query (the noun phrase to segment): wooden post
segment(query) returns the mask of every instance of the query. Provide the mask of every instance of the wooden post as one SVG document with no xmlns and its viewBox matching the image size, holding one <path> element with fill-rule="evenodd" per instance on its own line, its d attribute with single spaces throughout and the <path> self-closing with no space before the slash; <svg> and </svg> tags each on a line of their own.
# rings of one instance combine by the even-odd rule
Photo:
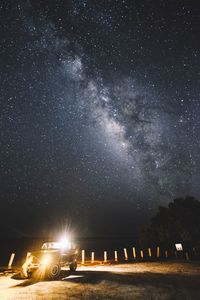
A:
<svg viewBox="0 0 200 300">
<path fill-rule="evenodd" d="M 143 250 L 140 250 L 140 255 L 142 260 L 144 257 L 144 255 Z"/>
<path fill-rule="evenodd" d="M 161 247 L 157 246 L 157 258 L 161 257 L 160 256 L 160 248 Z"/>
<path fill-rule="evenodd" d="M 150 258 L 152 257 L 151 248 L 148 248 L 148 254 Z"/>
<path fill-rule="evenodd" d="M 193 251 L 195 256 L 197 255 L 195 247 L 193 247 Z"/>
<path fill-rule="evenodd" d="M 178 258 L 177 251 L 174 251 L 175 256 L 176 260 Z"/>
<path fill-rule="evenodd" d="M 188 252 L 185 253 L 186 259 L 187 260 L 189 260 L 189 256 Z"/>
<path fill-rule="evenodd" d="M 82 260 L 81 264 L 84 264 L 85 262 L 85 250 L 82 250 Z"/>
<path fill-rule="evenodd" d="M 165 254 L 166 260 L 168 257 L 168 252 L 169 251 L 165 250 Z"/>
<path fill-rule="evenodd" d="M 125 247 L 124 250 L 125 261 L 129 260 L 128 259 L 127 249 Z"/>
<path fill-rule="evenodd" d="M 15 255 L 15 253 L 12 253 L 9 260 L 8 266 L 9 270 L 12 266 Z"/>
<path fill-rule="evenodd" d="M 116 263 L 118 260 L 118 256 L 117 251 L 114 251 L 115 261 Z"/>
<path fill-rule="evenodd" d="M 134 246 L 133 249 L 133 258 L 136 259 L 136 250 Z"/>
<path fill-rule="evenodd" d="M 91 263 L 94 263 L 94 252 L 92 252 L 91 255 Z"/>
<path fill-rule="evenodd" d="M 104 263 L 108 262 L 107 261 L 107 251 L 104 251 Z"/>
</svg>

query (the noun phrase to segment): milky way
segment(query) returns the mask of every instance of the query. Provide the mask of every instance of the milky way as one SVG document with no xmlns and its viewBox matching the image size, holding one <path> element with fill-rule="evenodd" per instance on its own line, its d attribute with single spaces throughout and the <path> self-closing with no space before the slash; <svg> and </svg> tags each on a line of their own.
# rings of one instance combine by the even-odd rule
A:
<svg viewBox="0 0 200 300">
<path fill-rule="evenodd" d="M 106 206 L 107 215 L 104 223 L 111 227 L 121 222 L 117 218 L 129 219 L 128 224 L 139 223 L 154 212 L 158 205 L 165 204 L 175 197 L 190 194 L 198 197 L 200 193 L 198 184 L 200 167 L 199 158 L 199 44 L 198 39 L 199 7 L 194 1 L 189 2 L 170 1 L 168 5 L 163 1 L 156 5 L 151 1 L 74 1 L 12 1 L 1 5 L 1 175 L 2 214 L 9 216 L 11 224 L 7 231 L 25 234 L 48 228 L 45 218 L 48 214 L 49 224 L 70 222 L 78 219 L 84 233 L 101 232 L 107 225 L 102 226 L 101 221 Z M 33 229 L 27 219 L 38 218 L 38 229 Z M 18 218 L 27 222 L 27 232 L 21 224 L 16 225 Z M 26 212 L 26 217 L 22 213 L 22 207 Z M 96 225 L 91 225 L 95 219 Z"/>
</svg>

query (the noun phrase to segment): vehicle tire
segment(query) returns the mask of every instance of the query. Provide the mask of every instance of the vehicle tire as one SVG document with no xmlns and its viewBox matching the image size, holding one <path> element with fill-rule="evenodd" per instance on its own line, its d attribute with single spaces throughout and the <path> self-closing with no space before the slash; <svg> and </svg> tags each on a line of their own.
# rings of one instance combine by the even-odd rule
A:
<svg viewBox="0 0 200 300">
<path fill-rule="evenodd" d="M 69 264 L 69 268 L 71 272 L 75 272 L 77 268 L 77 261 L 75 260 Z"/>
<path fill-rule="evenodd" d="M 59 276 L 61 271 L 61 267 L 59 263 L 55 264 L 57 263 L 50 265 L 47 270 L 46 273 L 46 277 L 49 279 L 57 279 Z"/>
</svg>

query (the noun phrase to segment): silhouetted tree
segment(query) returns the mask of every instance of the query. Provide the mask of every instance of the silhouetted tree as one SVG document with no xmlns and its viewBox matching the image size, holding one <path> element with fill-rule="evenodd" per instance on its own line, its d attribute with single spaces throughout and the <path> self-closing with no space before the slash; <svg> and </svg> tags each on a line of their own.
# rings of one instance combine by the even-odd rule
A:
<svg viewBox="0 0 200 300">
<path fill-rule="evenodd" d="M 159 207 L 159 210 L 156 216 L 152 218 L 150 225 L 143 229 L 141 235 L 141 243 L 146 246 L 153 244 L 166 244 L 173 243 L 179 241 L 189 241 L 196 244 L 200 242 L 200 202 L 191 196 L 188 196 L 184 198 L 176 198 L 173 202 L 169 203 L 168 207 Z"/>
</svg>

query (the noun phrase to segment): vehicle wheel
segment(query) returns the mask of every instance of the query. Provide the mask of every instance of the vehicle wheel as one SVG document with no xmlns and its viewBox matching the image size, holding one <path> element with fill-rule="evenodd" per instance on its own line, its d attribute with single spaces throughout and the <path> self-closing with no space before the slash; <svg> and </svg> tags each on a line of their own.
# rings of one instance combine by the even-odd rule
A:
<svg viewBox="0 0 200 300">
<path fill-rule="evenodd" d="M 75 272 L 77 268 L 77 262 L 75 259 L 73 262 L 69 264 L 69 268 L 71 272 Z"/>
<path fill-rule="evenodd" d="M 61 269 L 60 264 L 53 264 L 49 266 L 46 272 L 46 275 L 48 279 L 55 279 L 59 277 Z"/>
</svg>

